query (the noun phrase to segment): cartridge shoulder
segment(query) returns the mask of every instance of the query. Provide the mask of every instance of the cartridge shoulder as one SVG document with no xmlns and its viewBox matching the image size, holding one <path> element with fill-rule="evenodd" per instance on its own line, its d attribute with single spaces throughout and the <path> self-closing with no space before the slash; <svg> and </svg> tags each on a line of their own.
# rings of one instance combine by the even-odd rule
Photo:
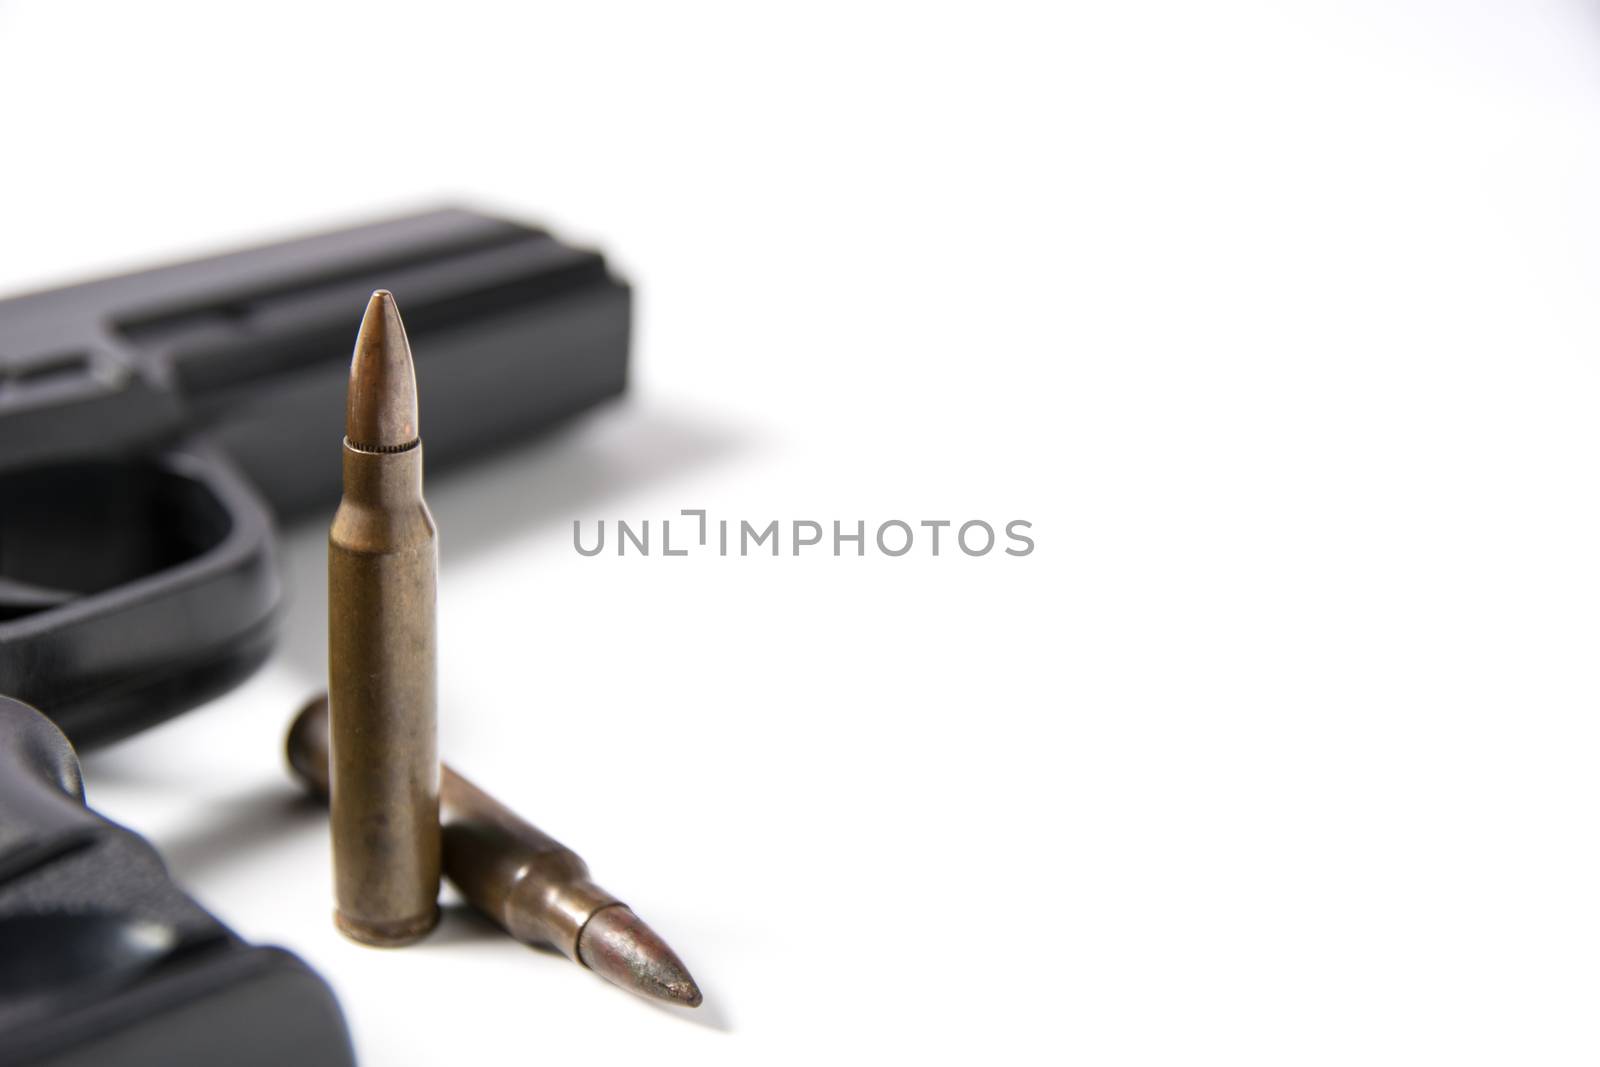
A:
<svg viewBox="0 0 1600 1067">
<path fill-rule="evenodd" d="M 437 532 L 431 513 L 421 498 L 398 506 L 382 506 L 346 498 L 339 505 L 330 528 L 329 541 L 330 549 L 358 555 L 390 555 L 408 551 L 435 550 Z"/>
</svg>

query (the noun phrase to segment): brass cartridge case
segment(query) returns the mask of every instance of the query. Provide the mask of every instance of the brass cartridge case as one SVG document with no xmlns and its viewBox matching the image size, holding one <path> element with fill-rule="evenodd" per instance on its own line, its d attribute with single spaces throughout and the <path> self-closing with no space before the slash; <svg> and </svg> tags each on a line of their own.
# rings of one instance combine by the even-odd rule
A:
<svg viewBox="0 0 1600 1067">
<path fill-rule="evenodd" d="M 441 862 L 438 749 L 436 731 L 436 530 L 422 494 L 422 446 L 416 434 L 416 396 L 409 349 L 391 297 L 380 291 L 369 306 L 353 360 L 343 466 L 344 490 L 329 535 L 330 802 L 337 926 L 352 939 L 375 945 L 402 945 L 420 938 L 437 923 Z"/>
</svg>

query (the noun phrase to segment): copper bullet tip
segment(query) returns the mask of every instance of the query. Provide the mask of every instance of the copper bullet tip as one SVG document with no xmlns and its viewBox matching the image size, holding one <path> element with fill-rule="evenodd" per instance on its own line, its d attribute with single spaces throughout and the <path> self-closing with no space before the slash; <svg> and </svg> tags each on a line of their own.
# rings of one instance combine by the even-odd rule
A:
<svg viewBox="0 0 1600 1067">
<path fill-rule="evenodd" d="M 403 323 L 391 292 L 380 289 L 371 294 L 354 347 L 347 398 L 346 439 L 352 448 L 372 452 L 404 451 L 419 441 L 417 395 L 413 359 Z"/>
<path fill-rule="evenodd" d="M 579 957 L 585 965 L 615 985 L 634 993 L 689 1007 L 700 1006 L 702 994 L 683 963 L 658 935 L 623 904 L 614 904 L 595 912 L 584 926 L 579 939 Z"/>
</svg>

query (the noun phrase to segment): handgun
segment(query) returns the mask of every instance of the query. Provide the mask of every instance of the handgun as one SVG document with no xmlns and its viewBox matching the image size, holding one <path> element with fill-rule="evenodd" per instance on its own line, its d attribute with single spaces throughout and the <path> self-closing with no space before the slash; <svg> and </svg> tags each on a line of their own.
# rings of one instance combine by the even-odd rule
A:
<svg viewBox="0 0 1600 1067">
<path fill-rule="evenodd" d="M 625 390 L 632 292 L 600 252 L 565 243 L 545 230 L 462 209 L 445 209 L 0 301 L 0 691 L 42 709 L 82 750 L 116 740 L 203 702 L 238 683 L 266 658 L 282 591 L 273 551 L 274 519 L 332 508 L 340 492 L 338 453 L 316 427 L 340 427 L 354 324 L 373 289 L 391 289 L 405 306 L 425 412 L 430 473 L 534 434 Z"/>
</svg>

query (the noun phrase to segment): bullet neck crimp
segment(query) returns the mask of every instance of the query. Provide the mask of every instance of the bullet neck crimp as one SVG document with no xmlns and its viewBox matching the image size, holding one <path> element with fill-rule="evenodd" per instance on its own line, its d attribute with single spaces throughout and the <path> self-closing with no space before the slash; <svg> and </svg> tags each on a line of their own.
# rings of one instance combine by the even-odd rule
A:
<svg viewBox="0 0 1600 1067">
<path fill-rule="evenodd" d="M 420 445 L 420 436 L 400 445 L 371 445 L 351 440 L 348 436 L 344 439 L 344 446 L 353 451 L 374 454 L 391 454 L 409 451 L 416 448 Z"/>
</svg>

